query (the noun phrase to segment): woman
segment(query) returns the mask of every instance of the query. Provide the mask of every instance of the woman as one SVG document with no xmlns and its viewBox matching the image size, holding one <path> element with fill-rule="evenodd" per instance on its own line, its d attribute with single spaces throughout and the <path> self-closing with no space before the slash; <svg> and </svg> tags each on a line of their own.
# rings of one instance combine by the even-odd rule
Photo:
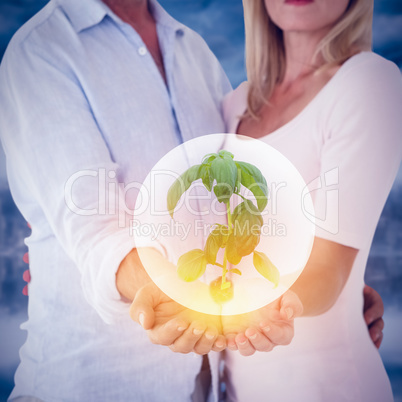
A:
<svg viewBox="0 0 402 402">
<path fill-rule="evenodd" d="M 370 52 L 373 1 L 367 0 L 244 0 L 248 81 L 226 98 L 225 113 L 229 131 L 259 139 L 276 148 L 291 160 L 311 187 L 321 179 L 322 189 L 318 185 L 313 194 L 317 217 L 324 217 L 326 209 L 325 186 L 335 186 L 339 191 L 339 217 L 328 210 L 324 221 L 317 225 L 316 238 L 310 259 L 303 273 L 291 289 L 299 296 L 304 308 L 303 318 L 295 319 L 295 337 L 289 346 L 274 349 L 269 355 L 259 353 L 246 358 L 237 352 L 227 352 L 225 358 L 229 401 L 392 401 L 392 391 L 379 354 L 370 340 L 361 314 L 364 271 L 370 246 L 376 225 L 400 163 L 402 145 L 400 136 L 402 101 L 400 72 L 395 65 Z M 247 355 L 253 348 L 255 332 L 248 330 L 229 342 L 228 347 Z"/>
</svg>

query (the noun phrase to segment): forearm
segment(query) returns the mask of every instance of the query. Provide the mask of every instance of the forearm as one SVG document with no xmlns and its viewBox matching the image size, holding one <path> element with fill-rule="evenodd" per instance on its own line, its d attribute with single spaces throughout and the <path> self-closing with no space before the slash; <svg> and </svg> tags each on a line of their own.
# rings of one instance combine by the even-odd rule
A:
<svg viewBox="0 0 402 402">
<path fill-rule="evenodd" d="M 311 266 L 307 266 L 298 279 L 291 287 L 290 289 L 296 293 L 300 299 L 303 305 L 303 312 L 302 316 L 315 316 L 324 313 L 331 308 L 337 299 L 343 287 L 343 284 L 340 277 L 330 272 L 322 266 L 309 264 Z"/>
<path fill-rule="evenodd" d="M 348 278 L 358 251 L 358 250 L 316 237 L 312 251 L 308 262 L 302 273 L 290 289 L 298 295 L 303 305 L 303 316 L 314 316 L 324 313 L 331 308 L 339 296 Z"/>
</svg>

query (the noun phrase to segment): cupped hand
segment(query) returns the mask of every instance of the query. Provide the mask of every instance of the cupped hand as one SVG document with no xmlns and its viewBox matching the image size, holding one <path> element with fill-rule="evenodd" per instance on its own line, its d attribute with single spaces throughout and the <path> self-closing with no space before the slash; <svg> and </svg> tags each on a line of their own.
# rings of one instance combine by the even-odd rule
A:
<svg viewBox="0 0 402 402">
<path fill-rule="evenodd" d="M 221 328 L 220 317 L 203 314 L 188 309 L 166 296 L 152 281 L 138 291 L 131 306 L 130 313 L 131 318 L 142 326 L 147 332 L 148 336 L 152 343 L 168 346 L 172 351 L 180 353 L 187 353 L 194 352 L 198 354 L 205 354 L 211 351 L 222 351 L 226 346 L 226 341 L 221 332 Z"/>
<path fill-rule="evenodd" d="M 244 356 L 248 356 L 253 354 L 257 351 L 271 351 L 276 345 L 286 345 L 290 343 L 294 335 L 294 319 L 302 314 L 303 310 L 302 304 L 298 296 L 289 289 L 279 298 L 266 306 L 252 312 L 244 314 L 232 316 L 222 316 L 222 322 L 223 332 L 226 337 L 228 348 L 231 350 L 238 350 Z"/>
</svg>

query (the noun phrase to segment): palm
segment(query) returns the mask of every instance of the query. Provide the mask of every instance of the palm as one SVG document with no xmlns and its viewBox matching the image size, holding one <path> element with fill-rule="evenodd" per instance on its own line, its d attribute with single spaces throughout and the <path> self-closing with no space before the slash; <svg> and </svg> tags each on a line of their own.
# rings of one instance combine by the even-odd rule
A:
<svg viewBox="0 0 402 402">
<path fill-rule="evenodd" d="M 155 319 L 154 328 L 162 326 L 168 322 L 173 319 L 185 319 L 187 314 L 187 309 L 173 300 L 165 296 L 165 298 L 155 307 L 154 311 L 155 315 Z"/>
<path fill-rule="evenodd" d="M 276 301 L 259 309 L 245 314 L 230 316 L 222 316 L 222 326 L 224 335 L 245 333 L 248 328 L 254 328 L 259 329 L 261 323 L 269 321 L 273 323 L 279 319 L 279 311 L 278 304 L 280 304 Z"/>
<path fill-rule="evenodd" d="M 148 326 L 148 336 L 153 343 L 169 346 L 173 350 L 187 353 L 193 350 L 200 354 L 208 353 L 221 330 L 220 318 L 217 316 L 212 316 L 196 312 L 184 307 L 167 296 L 152 283 L 147 286 L 146 291 L 141 293 L 148 296 L 150 302 L 153 306 L 153 317 L 152 324 Z M 208 334 L 213 334 L 213 337 L 208 339 L 204 337 L 204 332 Z"/>
<path fill-rule="evenodd" d="M 174 319 L 177 322 L 182 322 L 188 324 L 195 322 L 205 323 L 206 326 L 214 326 L 219 330 L 221 330 L 221 324 L 219 316 L 208 315 L 191 310 L 174 301 L 174 300 L 163 294 L 154 310 L 155 314 L 155 319 L 154 328 L 163 326 Z"/>
<path fill-rule="evenodd" d="M 303 308 L 300 300 L 294 292 L 288 290 L 278 299 L 264 307 L 246 314 L 232 316 L 222 317 L 223 332 L 227 339 L 228 347 L 233 350 L 238 349 L 242 355 L 250 355 L 257 351 L 268 351 L 277 345 L 285 345 L 290 343 L 294 335 L 294 317 L 301 316 Z"/>
</svg>

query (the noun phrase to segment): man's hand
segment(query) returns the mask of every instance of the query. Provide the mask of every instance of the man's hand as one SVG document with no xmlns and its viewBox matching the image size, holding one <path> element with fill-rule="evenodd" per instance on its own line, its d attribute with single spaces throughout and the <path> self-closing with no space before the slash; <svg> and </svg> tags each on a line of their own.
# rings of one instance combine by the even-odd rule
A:
<svg viewBox="0 0 402 402">
<path fill-rule="evenodd" d="M 23 276 L 23 280 L 27 283 L 24 287 L 22 291 L 23 295 L 28 296 L 28 285 L 30 282 L 31 281 L 31 277 L 29 269 L 28 269 L 24 271 Z M 28 252 L 24 254 L 23 258 L 23 262 L 29 265 L 29 254 Z"/>
<path fill-rule="evenodd" d="M 294 318 L 301 316 L 303 309 L 302 303 L 296 294 L 289 290 L 279 298 L 265 307 L 249 313 L 235 316 L 223 316 L 222 319 L 223 332 L 226 337 L 229 350 L 238 350 L 244 356 L 248 356 L 253 354 L 257 351 L 270 351 L 277 345 L 286 345 L 290 343 L 294 335 Z"/>
<path fill-rule="evenodd" d="M 29 268 L 23 273 L 23 280 L 28 284 L 26 285 L 25 285 L 22 291 L 23 295 L 28 296 L 28 285 L 31 280 L 31 278 Z M 23 256 L 23 262 L 29 265 L 29 254 L 27 251 Z M 27 226 L 31 229 L 31 225 L 27 222 Z"/>
<path fill-rule="evenodd" d="M 200 354 L 207 354 L 210 350 L 221 351 L 226 347 L 225 339 L 221 332 L 220 317 L 212 316 L 195 312 L 184 307 L 165 295 L 151 280 L 141 263 L 137 250 L 133 249 L 121 263 L 116 276 L 116 285 L 121 295 L 128 300 L 133 300 L 130 312 L 131 318 L 139 323 L 145 328 L 152 343 L 169 346 L 171 350 L 181 353 L 194 352 Z M 151 258 L 150 262 L 162 266 L 166 272 L 177 269 L 163 257 L 158 251 L 151 249 L 143 249 L 142 257 Z"/>
<path fill-rule="evenodd" d="M 383 338 L 383 334 L 384 322 L 382 317 L 384 313 L 384 307 L 383 302 L 380 295 L 372 288 L 366 285 L 365 286 L 363 291 L 364 299 L 364 305 L 363 312 L 365 321 L 368 327 L 369 333 L 372 340 L 376 347 L 379 348 L 381 344 Z"/>
<path fill-rule="evenodd" d="M 152 281 L 138 291 L 132 304 L 130 311 L 131 318 L 141 324 L 143 328 L 147 331 L 148 336 L 152 343 L 168 346 L 173 352 L 186 353 L 194 352 L 198 354 L 205 354 L 211 351 L 222 351 L 226 346 L 225 338 L 221 333 L 220 317 L 203 314 L 190 310 L 177 303 L 164 294 Z"/>
</svg>

